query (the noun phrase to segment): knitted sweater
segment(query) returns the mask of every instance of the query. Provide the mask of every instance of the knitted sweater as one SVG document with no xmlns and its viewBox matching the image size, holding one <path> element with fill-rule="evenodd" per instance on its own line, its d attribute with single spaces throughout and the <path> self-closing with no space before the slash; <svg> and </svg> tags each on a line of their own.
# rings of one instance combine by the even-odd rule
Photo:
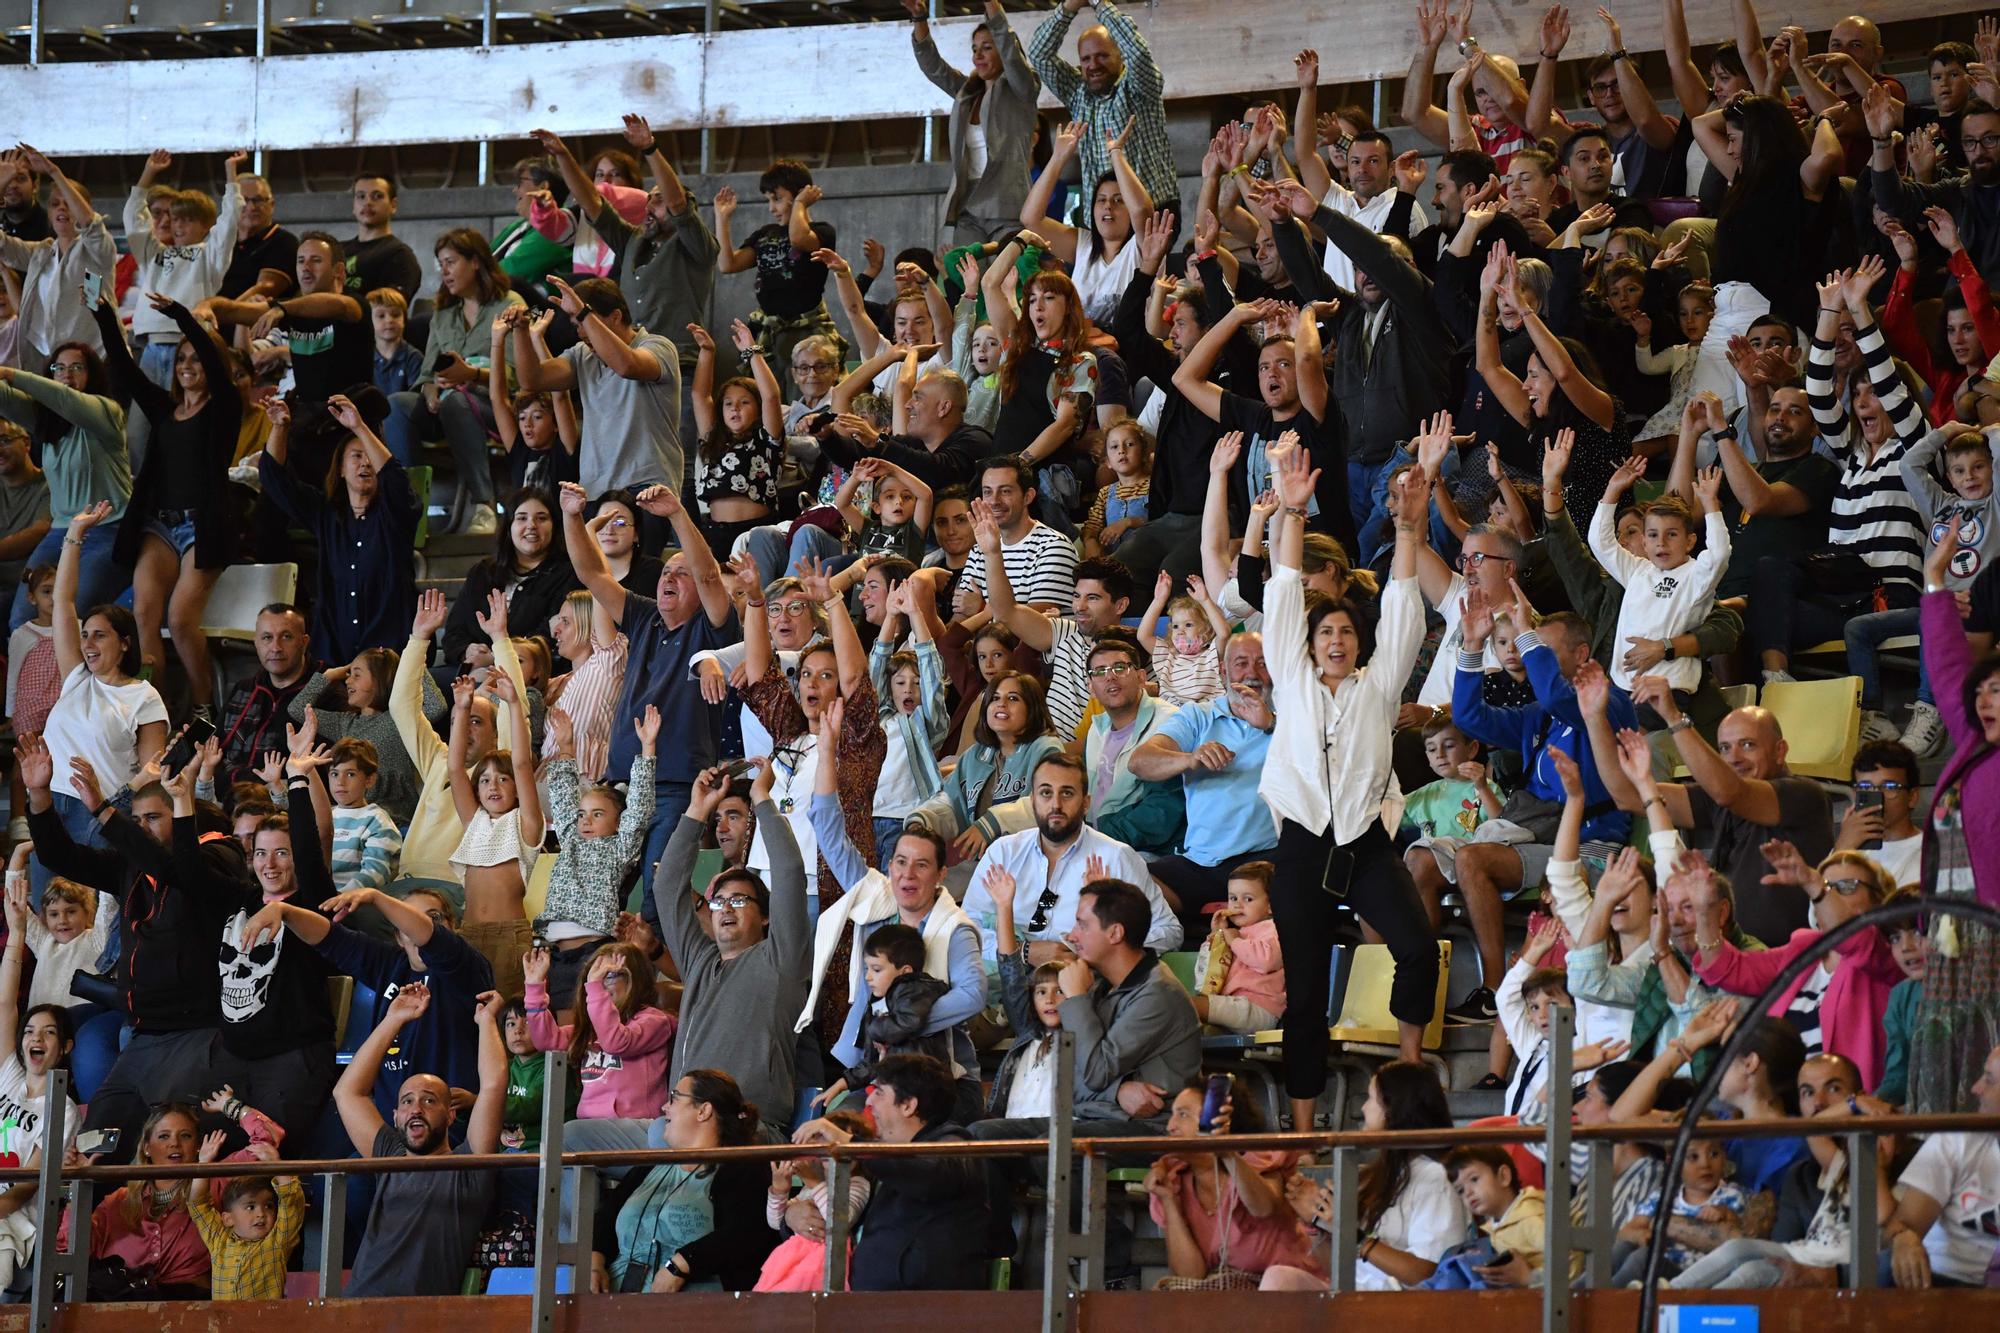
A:
<svg viewBox="0 0 2000 1333">
<path fill-rule="evenodd" d="M 624 878 L 642 851 L 652 819 L 655 797 L 655 757 L 641 755 L 633 760 L 625 807 L 615 835 L 588 839 L 574 835 L 581 795 L 575 759 L 556 760 L 547 767 L 547 808 L 550 825 L 558 831 L 561 847 L 550 878 L 546 902 L 535 922 L 538 931 L 555 922 L 570 922 L 608 938 L 614 933 Z"/>
<path fill-rule="evenodd" d="M 383 806 L 371 802 L 355 807 L 336 807 L 333 812 L 333 846 L 330 867 L 336 888 L 343 892 L 358 888 L 383 888 L 396 877 L 403 839 L 391 815 Z"/>
<path fill-rule="evenodd" d="M 329 744 L 348 737 L 367 740 L 376 748 L 379 771 L 370 795 L 402 828 L 409 826 L 422 785 L 412 760 L 399 735 L 395 721 L 386 707 L 371 715 L 337 710 L 320 701 L 328 683 L 326 673 L 317 671 L 292 700 L 288 710 L 294 724 L 303 724 L 306 707 L 314 706 L 321 740 Z M 428 672 L 423 673 L 423 710 L 435 728 L 448 727 L 449 704 Z"/>
</svg>

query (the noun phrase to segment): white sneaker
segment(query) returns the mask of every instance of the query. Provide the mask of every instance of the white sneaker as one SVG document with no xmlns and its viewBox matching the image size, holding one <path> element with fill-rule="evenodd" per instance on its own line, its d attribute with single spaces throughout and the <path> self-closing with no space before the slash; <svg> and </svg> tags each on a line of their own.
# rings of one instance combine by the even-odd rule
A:
<svg viewBox="0 0 2000 1333">
<path fill-rule="evenodd" d="M 1900 740 L 1902 731 L 1887 714 L 1877 710 L 1865 709 L 1862 714 L 1860 742 L 1866 744 L 1884 741 Z"/>
<path fill-rule="evenodd" d="M 1939 711 L 1934 704 L 1918 701 L 1913 706 L 1909 722 L 1901 734 L 1901 742 L 1920 758 L 1933 757 L 1943 749 L 1947 736 Z"/>
<path fill-rule="evenodd" d="M 497 530 L 497 516 L 493 506 L 481 503 L 473 506 L 470 516 L 460 531 L 465 535 L 481 536 L 494 534 Z"/>
<path fill-rule="evenodd" d="M 1762 680 L 1765 685 L 1776 683 L 1793 683 L 1796 678 L 1786 670 L 1767 670 L 1762 671 Z"/>
</svg>

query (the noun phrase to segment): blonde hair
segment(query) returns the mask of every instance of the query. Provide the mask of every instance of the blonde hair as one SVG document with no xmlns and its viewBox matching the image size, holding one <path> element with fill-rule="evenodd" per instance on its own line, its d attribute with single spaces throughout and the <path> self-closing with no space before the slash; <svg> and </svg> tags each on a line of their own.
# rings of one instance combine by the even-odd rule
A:
<svg viewBox="0 0 2000 1333">
<path fill-rule="evenodd" d="M 390 308 L 400 313 L 407 313 L 409 303 L 400 290 L 388 287 L 381 287 L 370 290 L 365 294 L 364 303 L 371 308 L 380 306 Z"/>
<path fill-rule="evenodd" d="M 97 891 L 62 877 L 52 877 L 43 892 L 44 911 L 50 899 L 58 899 L 78 907 L 84 914 L 86 931 L 94 926 L 97 912 Z"/>
</svg>

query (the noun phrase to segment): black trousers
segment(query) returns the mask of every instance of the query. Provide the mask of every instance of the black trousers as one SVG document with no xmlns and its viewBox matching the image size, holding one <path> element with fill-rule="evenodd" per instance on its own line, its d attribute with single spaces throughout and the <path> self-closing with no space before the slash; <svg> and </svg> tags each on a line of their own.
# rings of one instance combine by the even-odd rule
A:
<svg viewBox="0 0 2000 1333">
<path fill-rule="evenodd" d="M 1331 830 L 1320 836 L 1286 819 L 1280 832 L 1271 895 L 1286 976 L 1283 1056 L 1288 1095 L 1300 1099 L 1315 1097 L 1324 1089 L 1329 1042 L 1328 1001 L 1337 901 L 1322 888 L 1328 855 L 1335 842 Z M 1345 846 L 1355 860 L 1346 902 L 1384 939 L 1396 964 L 1389 1007 L 1397 1019 L 1419 1025 L 1429 1023 L 1434 1007 L 1439 964 L 1436 940 L 1408 872 L 1380 821 L 1372 821 L 1362 835 Z"/>
</svg>

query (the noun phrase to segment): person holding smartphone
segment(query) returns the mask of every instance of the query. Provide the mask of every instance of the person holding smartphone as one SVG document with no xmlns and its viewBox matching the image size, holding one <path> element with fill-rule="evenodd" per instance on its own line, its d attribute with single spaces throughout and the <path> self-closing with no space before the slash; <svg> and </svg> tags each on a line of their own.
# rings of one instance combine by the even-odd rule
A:
<svg viewBox="0 0 2000 1333">
<path fill-rule="evenodd" d="M 1435 1003 L 1438 962 L 1435 938 L 1392 840 L 1404 803 L 1392 769 L 1393 732 L 1404 682 L 1410 678 L 1424 631 L 1415 567 L 1428 525 L 1430 480 L 1419 467 L 1391 479 L 1387 494 L 1397 534 L 1393 562 L 1373 630 L 1353 604 L 1306 593 L 1301 574 L 1305 524 L 1319 474 L 1294 433 L 1287 431 L 1268 451 L 1282 508 L 1272 577 L 1266 589 L 1264 638 L 1276 714 L 1286 722 L 1274 731 L 1259 792 L 1281 821 L 1272 896 L 1288 985 L 1283 1021 L 1286 1080 L 1296 1128 L 1309 1128 L 1326 1078 L 1327 1026 L 1325 1008 L 1336 907 L 1345 900 L 1387 942 L 1396 963 L 1389 1008 L 1398 1020 L 1402 1057 L 1415 1062 Z"/>
</svg>

